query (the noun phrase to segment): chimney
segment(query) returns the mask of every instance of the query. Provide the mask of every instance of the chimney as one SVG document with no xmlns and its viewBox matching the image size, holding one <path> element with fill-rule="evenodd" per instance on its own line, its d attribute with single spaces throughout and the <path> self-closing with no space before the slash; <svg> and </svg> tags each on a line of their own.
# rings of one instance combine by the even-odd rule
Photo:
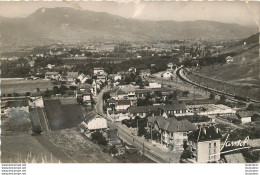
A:
<svg viewBox="0 0 260 175">
<path fill-rule="evenodd" d="M 216 133 L 219 133 L 219 129 L 217 128 L 215 128 Z"/>
</svg>

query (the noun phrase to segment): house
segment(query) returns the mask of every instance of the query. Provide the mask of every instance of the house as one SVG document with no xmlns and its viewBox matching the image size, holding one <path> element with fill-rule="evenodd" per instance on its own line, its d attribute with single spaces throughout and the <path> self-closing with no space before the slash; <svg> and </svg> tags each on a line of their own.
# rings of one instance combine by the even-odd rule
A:
<svg viewBox="0 0 260 175">
<path fill-rule="evenodd" d="M 75 80 L 76 80 L 78 76 L 78 72 L 67 72 L 67 81 L 71 82 L 75 82 Z"/>
<path fill-rule="evenodd" d="M 89 91 L 77 91 L 76 94 L 76 98 L 82 98 L 83 100 L 83 102 L 91 103 L 92 95 L 93 94 Z"/>
<path fill-rule="evenodd" d="M 169 104 L 163 105 L 162 110 L 168 115 L 170 114 L 176 116 L 176 117 L 181 116 L 192 115 L 193 113 L 188 112 L 186 105 L 183 103 L 172 103 L 174 104 Z"/>
<path fill-rule="evenodd" d="M 131 72 L 136 73 L 136 68 L 134 67 L 130 67 L 128 71 Z"/>
<path fill-rule="evenodd" d="M 145 98 L 148 94 L 152 94 L 153 91 L 150 89 L 136 89 L 135 92 L 137 98 Z"/>
<path fill-rule="evenodd" d="M 94 75 L 102 74 L 106 72 L 105 71 L 104 68 L 100 67 L 96 67 L 98 68 L 94 68 Z"/>
<path fill-rule="evenodd" d="M 173 77 L 173 73 L 171 73 L 171 72 L 167 70 L 166 72 L 162 74 L 162 78 L 167 79 L 171 79 Z"/>
<path fill-rule="evenodd" d="M 114 98 L 116 100 L 124 99 L 127 98 L 128 95 L 125 91 L 118 87 L 117 87 L 113 88 L 113 89 L 109 91 L 111 98 Z"/>
<path fill-rule="evenodd" d="M 131 104 L 130 100 L 118 100 L 116 103 L 115 109 L 118 111 L 126 111 L 131 105 Z"/>
<path fill-rule="evenodd" d="M 45 75 L 45 79 L 54 79 L 58 80 L 59 78 L 59 72 L 46 72 Z"/>
<path fill-rule="evenodd" d="M 120 74 L 110 74 L 109 73 L 108 78 L 115 81 L 120 81 L 122 79 L 122 75 Z"/>
<path fill-rule="evenodd" d="M 207 127 L 201 127 L 195 131 L 191 133 L 190 133 L 188 137 L 190 150 L 193 152 L 193 156 L 195 156 L 195 157 L 194 161 L 198 163 L 216 162 L 220 160 L 220 149 L 221 151 L 220 143 L 222 136 L 219 130 L 219 129 L 214 126 L 211 126 Z"/>
<path fill-rule="evenodd" d="M 234 60 L 234 58 L 230 56 L 227 56 L 226 59 L 226 63 L 229 64 L 233 62 Z"/>
<path fill-rule="evenodd" d="M 140 76 L 145 77 L 152 75 L 151 74 L 151 73 L 150 69 L 145 69 L 147 70 L 140 70 Z"/>
<path fill-rule="evenodd" d="M 168 63 L 167 65 L 168 69 L 172 70 L 177 66 L 172 63 Z"/>
<path fill-rule="evenodd" d="M 94 96 L 95 94 L 95 87 L 92 86 L 92 85 L 85 83 L 86 84 L 82 84 L 78 86 L 78 90 L 83 91 L 81 92 L 85 91 L 88 91 L 92 93 Z"/>
<path fill-rule="evenodd" d="M 107 120 L 97 113 L 93 111 L 88 113 L 84 116 L 84 120 L 82 124 L 84 124 L 87 131 L 90 132 L 100 130 L 106 130 L 107 128 Z"/>
<path fill-rule="evenodd" d="M 49 64 L 47 66 L 48 69 L 52 69 L 55 68 L 55 65 Z"/>
<path fill-rule="evenodd" d="M 135 100 L 136 98 L 135 89 L 137 88 L 134 86 L 127 86 L 121 89 L 123 90 L 123 91 L 127 93 L 128 97 L 128 99 Z"/>
<path fill-rule="evenodd" d="M 106 82 L 108 77 L 107 75 L 108 74 L 104 72 L 103 74 L 97 74 L 96 77 L 96 81 L 100 81 L 104 83 Z"/>
<path fill-rule="evenodd" d="M 242 124 L 251 122 L 251 118 L 255 112 L 253 111 L 239 111 L 237 114 L 238 118 L 240 119 Z"/>
<path fill-rule="evenodd" d="M 149 86 L 146 88 L 161 88 L 162 85 L 160 83 L 156 83 L 152 82 L 154 83 L 149 83 Z"/>
<path fill-rule="evenodd" d="M 90 79 L 92 78 L 88 75 L 86 75 L 82 73 L 76 78 L 79 79 L 82 84 L 86 82 L 86 80 Z"/>
<path fill-rule="evenodd" d="M 182 120 L 178 121 L 177 119 L 173 118 L 165 118 L 162 116 L 157 116 L 153 117 L 148 117 L 148 125 L 150 125 L 150 132 L 153 128 L 161 133 L 161 143 L 165 145 L 174 151 L 179 151 L 184 150 L 184 144 L 187 144 L 188 140 L 188 133 L 196 130 L 196 126 L 187 120 Z"/>
<path fill-rule="evenodd" d="M 134 117 L 138 116 L 142 118 L 148 116 L 148 115 L 155 116 L 163 115 L 163 111 L 161 109 L 161 105 L 158 105 L 154 106 L 130 106 L 128 110 L 129 111 L 129 115 L 130 117 Z"/>
</svg>

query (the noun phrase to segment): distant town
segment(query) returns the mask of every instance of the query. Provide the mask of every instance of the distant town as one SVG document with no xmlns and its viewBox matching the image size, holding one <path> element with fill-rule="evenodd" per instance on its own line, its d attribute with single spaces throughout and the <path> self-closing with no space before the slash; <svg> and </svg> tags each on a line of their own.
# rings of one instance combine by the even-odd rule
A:
<svg viewBox="0 0 260 175">
<path fill-rule="evenodd" d="M 1 37 L 3 46 L 0 51 L 1 71 L 1 163 L 8 163 L 260 163 L 260 76 L 259 47 L 259 29 L 252 26 L 228 23 L 203 20 L 175 21 L 161 20 L 157 21 L 133 19 L 101 12 L 79 10 L 72 8 L 40 8 L 27 17 L 15 18 L 1 17 Z"/>
<path fill-rule="evenodd" d="M 221 51 L 232 44 L 227 42 L 212 42 L 180 40 L 173 41 L 108 43 L 65 45 L 60 43 L 49 46 L 32 48 L 28 55 L 1 57 L 2 83 L 1 93 L 2 103 L 1 107 L 2 125 L 2 162 L 123 162 L 195 163 L 236 163 L 255 162 L 259 161 L 258 151 L 260 135 L 259 128 L 260 115 L 259 98 L 250 92 L 250 89 L 244 90 L 236 85 L 202 75 L 196 70 L 215 65 L 227 65 L 236 62 L 234 53 L 221 54 Z M 231 141 L 244 140 L 249 135 L 249 140 L 246 144 L 247 148 L 239 151 L 231 151 L 236 147 L 223 145 L 227 137 Z M 19 156 L 15 153 L 11 154 L 6 152 L 5 146 L 7 150 L 20 151 Z M 8 145 L 25 145 L 25 150 Z M 242 47 L 247 47 L 245 42 Z"/>
</svg>

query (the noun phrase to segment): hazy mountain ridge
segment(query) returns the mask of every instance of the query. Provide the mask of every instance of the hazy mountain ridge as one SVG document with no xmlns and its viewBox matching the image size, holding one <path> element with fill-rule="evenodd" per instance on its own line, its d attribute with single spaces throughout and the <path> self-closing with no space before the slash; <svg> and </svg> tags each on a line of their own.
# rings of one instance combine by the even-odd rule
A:
<svg viewBox="0 0 260 175">
<path fill-rule="evenodd" d="M 21 18 L 0 18 L 1 22 L 0 27 L 2 43 L 6 45 L 14 44 L 18 45 L 37 44 L 41 44 L 57 42 L 72 42 L 94 40 L 124 40 L 128 41 L 153 40 L 189 39 L 199 38 L 204 39 L 236 39 L 245 38 L 257 32 L 257 28 L 243 26 L 236 24 L 229 24 L 211 21 L 187 21 L 183 22 L 169 21 L 154 21 L 129 19 L 103 12 L 95 12 L 87 10 L 84 11 L 76 10 L 72 8 L 42 8 L 27 17 Z"/>
</svg>

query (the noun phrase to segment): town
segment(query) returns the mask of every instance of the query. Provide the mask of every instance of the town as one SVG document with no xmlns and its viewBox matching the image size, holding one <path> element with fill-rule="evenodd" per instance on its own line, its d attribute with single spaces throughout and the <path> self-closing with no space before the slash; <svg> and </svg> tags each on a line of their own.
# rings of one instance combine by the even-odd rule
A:
<svg viewBox="0 0 260 175">
<path fill-rule="evenodd" d="M 1 70 L 1 163 L 166 163 L 259 163 L 260 131 L 259 30 L 253 27 L 208 21 L 193 21 L 181 22 L 132 20 L 100 12 L 82 11 L 71 8 L 40 8 L 29 17 L 17 19 L 18 22 L 3 18 L 3 24 L 21 26 L 27 19 L 32 21 L 23 25 L 35 31 L 24 34 L 25 38 L 12 42 L 16 35 L 6 39 L 0 52 Z M 30 38 L 37 36 L 37 22 L 43 20 L 41 36 L 34 40 Z M 90 23 L 85 30 L 85 21 L 91 17 Z M 50 35 L 48 39 L 43 37 L 46 33 Z M 139 33 L 142 25 L 145 32 Z M 56 32 L 48 33 L 47 28 Z M 57 21 L 63 21 L 59 26 Z M 60 28 L 63 33 L 59 36 Z M 180 33 L 184 34 L 177 38 Z M 199 27 L 208 26 L 202 29 Z"/>
<path fill-rule="evenodd" d="M 195 73 L 190 73 L 194 68 L 214 64 L 229 64 L 233 61 L 231 56 L 223 56 L 210 60 L 214 63 L 204 63 L 205 57 L 215 55 L 223 45 L 215 46 L 175 40 L 177 41 L 140 44 L 121 44 L 99 43 L 95 45 L 87 45 L 69 48 L 61 44 L 52 45 L 49 51 L 43 52 L 40 48 L 36 48 L 39 53 L 21 57 L 14 57 L 2 58 L 2 75 L 18 77 L 19 78 L 2 78 L 2 133 L 7 136 L 14 132 L 32 132 L 32 137 L 36 137 L 39 142 L 62 150 L 60 154 L 54 153 L 54 148 L 47 148 L 53 155 L 53 159 L 64 162 L 83 161 L 76 155 L 85 150 L 68 150 L 65 144 L 69 138 L 82 136 L 91 143 L 101 145 L 105 152 L 116 157 L 115 162 L 139 162 L 170 162 L 177 163 L 181 162 L 198 163 L 216 162 L 239 163 L 257 161 L 257 153 L 253 148 L 259 141 L 259 128 L 257 128 L 260 116 L 259 111 L 259 105 L 257 99 L 250 101 L 248 91 L 247 96 L 232 94 L 240 91 L 225 83 L 213 82 L 219 84 L 218 88 L 210 86 L 214 80 L 209 81 L 206 77 L 202 78 Z M 229 133 L 229 139 L 242 140 L 249 135 L 251 148 L 238 152 L 232 152 L 221 155 L 221 146 Z M 83 144 L 79 140 L 73 140 L 74 144 Z M 40 158 L 33 158 L 37 162 Z M 220 89 L 220 86 L 227 89 Z M 106 157 L 110 156 L 100 155 Z"/>
</svg>

